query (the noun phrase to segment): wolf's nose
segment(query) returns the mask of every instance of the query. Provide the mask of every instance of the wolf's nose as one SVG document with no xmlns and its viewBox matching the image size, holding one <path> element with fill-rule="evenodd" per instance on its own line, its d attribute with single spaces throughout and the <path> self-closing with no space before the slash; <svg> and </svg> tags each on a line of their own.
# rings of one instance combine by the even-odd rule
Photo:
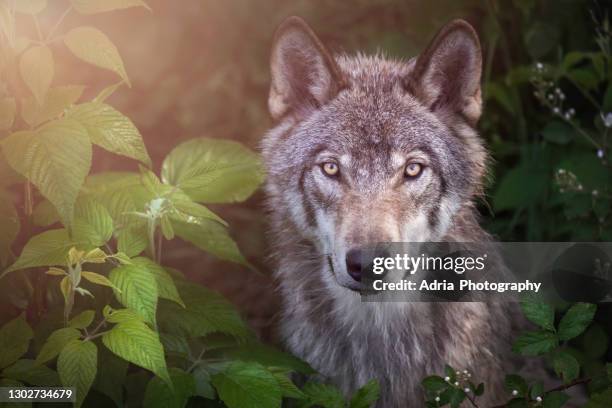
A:
<svg viewBox="0 0 612 408">
<path fill-rule="evenodd" d="M 352 249 L 347 252 L 346 257 L 346 265 L 348 274 L 356 281 L 359 282 L 361 281 L 362 271 L 362 251 L 359 249 Z"/>
</svg>

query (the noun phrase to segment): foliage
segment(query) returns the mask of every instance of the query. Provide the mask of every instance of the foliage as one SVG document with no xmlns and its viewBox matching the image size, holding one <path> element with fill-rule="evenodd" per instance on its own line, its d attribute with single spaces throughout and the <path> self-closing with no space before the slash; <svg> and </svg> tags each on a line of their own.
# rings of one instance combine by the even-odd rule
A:
<svg viewBox="0 0 612 408">
<path fill-rule="evenodd" d="M 70 13 L 93 14 L 131 7 L 149 7 L 141 0 L 71 0 L 55 26 L 44 36 L 39 28 L 37 38 L 18 38 L 14 23 L 26 13 L 38 24 L 38 15 L 46 9 L 46 1 L 28 2 L 0 1 L 2 32 L 0 71 L 11 92 L 0 101 L 1 221 L 4 229 L 0 249 L 2 289 L 16 311 L 0 329 L 0 381 L 2 385 L 73 386 L 77 391 L 76 407 L 96 403 L 122 405 L 129 400 L 148 407 L 184 407 L 193 399 L 231 407 L 280 407 L 283 398 L 299 399 L 309 406 L 318 402 L 310 391 L 314 384 L 300 390 L 290 379 L 292 372 L 314 373 L 305 362 L 258 342 L 235 308 L 219 294 L 187 281 L 179 272 L 163 266 L 163 242 L 180 238 L 221 259 L 250 267 L 227 231 L 227 223 L 206 205 L 245 201 L 264 180 L 259 156 L 237 142 L 200 137 L 177 145 L 164 159 L 159 177 L 154 171 L 142 135 L 129 118 L 104 101 L 122 85 L 131 85 L 119 52 L 108 36 L 96 27 L 82 26 L 59 32 L 64 18 Z M 82 100 L 83 86 L 54 86 L 56 73 L 54 57 L 61 45 L 82 61 L 114 73 L 121 79 L 90 100 Z M 90 173 L 95 146 L 139 162 L 139 171 Z M 361 408 L 369 406 L 378 396 L 376 383 L 368 383 L 347 404 Z M 26 296 L 10 296 L 13 288 L 26 289 Z M 336 389 L 324 386 L 336 394 L 339 405 L 346 403 Z M 45 308 L 37 307 L 36 296 L 44 298 Z"/>
<path fill-rule="evenodd" d="M 565 390 L 578 385 L 587 384 L 592 385 L 588 407 L 595 407 L 599 404 L 611 404 L 610 393 L 612 389 L 612 363 L 600 368 L 594 376 L 579 379 L 580 372 L 584 371 L 571 348 L 567 346 L 567 341 L 584 333 L 592 322 L 596 309 L 596 305 L 585 303 L 577 303 L 567 309 L 556 326 L 554 310 L 550 305 L 535 299 L 525 299 L 521 304 L 522 311 L 527 318 L 539 327 L 539 331 L 529 331 L 521 334 L 514 340 L 513 351 L 526 356 L 545 356 L 563 385 L 545 391 L 539 379 L 532 379 L 531 383 L 520 374 L 507 374 L 505 378 L 505 386 L 508 393 L 506 407 L 529 407 L 542 406 L 548 408 L 559 408 L 571 400 Z M 459 407 L 466 399 L 474 406 L 478 406 L 478 397 L 486 393 L 486 383 L 475 385 L 468 370 L 459 371 L 446 365 L 445 377 L 434 375 L 426 377 L 422 382 L 427 398 L 427 407 L 440 407 L 448 405 L 453 408 Z"/>
</svg>

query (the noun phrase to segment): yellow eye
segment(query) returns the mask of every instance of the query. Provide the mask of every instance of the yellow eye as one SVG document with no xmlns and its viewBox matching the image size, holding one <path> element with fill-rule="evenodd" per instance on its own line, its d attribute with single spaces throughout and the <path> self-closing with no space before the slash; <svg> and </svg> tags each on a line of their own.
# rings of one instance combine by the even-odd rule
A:
<svg viewBox="0 0 612 408">
<path fill-rule="evenodd" d="M 408 178 L 415 178 L 421 174 L 423 167 L 421 164 L 417 163 L 410 163 L 406 166 L 405 171 L 405 176 Z"/>
<path fill-rule="evenodd" d="M 339 167 L 337 163 L 333 162 L 326 162 L 322 164 L 322 168 L 325 174 L 332 177 L 337 176 L 339 172 Z"/>
</svg>

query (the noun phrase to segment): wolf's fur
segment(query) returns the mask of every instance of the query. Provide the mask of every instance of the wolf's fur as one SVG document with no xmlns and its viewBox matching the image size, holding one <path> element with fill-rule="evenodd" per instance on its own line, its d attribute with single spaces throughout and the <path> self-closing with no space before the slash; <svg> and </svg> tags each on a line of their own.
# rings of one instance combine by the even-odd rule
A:
<svg viewBox="0 0 612 408">
<path fill-rule="evenodd" d="M 473 201 L 481 192 L 487 165 L 487 153 L 474 127 L 481 113 L 480 87 L 481 55 L 478 40 L 472 28 L 464 21 L 454 21 L 444 28 L 421 55 L 408 61 L 389 60 L 380 55 L 331 56 L 305 23 L 298 18 L 290 18 L 278 29 L 272 54 L 272 83 L 269 105 L 276 124 L 263 139 L 263 151 L 268 173 L 266 188 L 277 262 L 276 274 L 284 304 L 281 333 L 287 347 L 348 394 L 374 377 L 381 383 L 380 407 L 423 406 L 422 377 L 444 371 L 444 363 L 470 371 L 474 380 L 488 384 L 482 405 L 503 401 L 502 378 L 510 347 L 513 314 L 506 306 L 475 303 L 362 303 L 344 264 L 346 251 L 376 242 L 489 241 L 489 235 L 479 227 Z M 412 159 L 425 165 L 418 180 L 403 181 L 404 164 Z M 340 177 L 334 180 L 324 175 L 319 164 L 331 158 L 339 163 Z"/>
</svg>

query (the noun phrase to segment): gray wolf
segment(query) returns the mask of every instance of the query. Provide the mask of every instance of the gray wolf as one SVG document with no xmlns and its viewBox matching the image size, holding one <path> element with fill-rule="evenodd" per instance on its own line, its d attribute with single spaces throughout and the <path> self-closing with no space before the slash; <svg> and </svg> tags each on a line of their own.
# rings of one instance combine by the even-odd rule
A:
<svg viewBox="0 0 612 408">
<path fill-rule="evenodd" d="M 374 377 L 381 385 L 380 407 L 409 407 L 425 405 L 420 381 L 428 374 L 443 373 L 445 363 L 471 372 L 473 380 L 487 383 L 486 394 L 479 399 L 484 406 L 509 400 L 503 388 L 503 377 L 509 357 L 513 318 L 510 306 L 478 303 L 363 303 L 357 290 L 360 278 L 360 249 L 375 242 L 487 241 L 492 239 L 479 225 L 474 200 L 481 195 L 489 157 L 475 126 L 481 114 L 481 52 L 477 34 L 467 22 L 458 19 L 445 26 L 419 56 L 406 61 L 391 60 L 379 55 L 332 55 L 303 20 L 290 16 L 275 33 L 271 57 L 271 85 L 268 104 L 275 125 L 263 138 L 262 148 L 268 174 L 266 192 L 277 265 L 275 274 L 284 303 L 279 331 L 287 348 L 312 366 L 348 395 Z"/>
</svg>

